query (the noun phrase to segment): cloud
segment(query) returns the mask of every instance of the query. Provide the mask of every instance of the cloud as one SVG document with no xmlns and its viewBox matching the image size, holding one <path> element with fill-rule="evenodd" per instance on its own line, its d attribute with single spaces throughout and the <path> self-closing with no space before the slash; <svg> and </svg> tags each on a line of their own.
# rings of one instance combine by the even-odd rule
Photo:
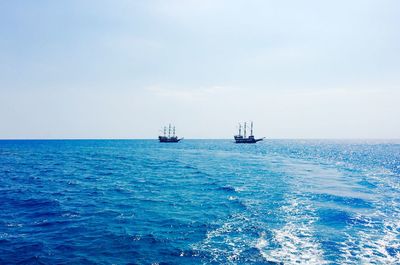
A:
<svg viewBox="0 0 400 265">
<path fill-rule="evenodd" d="M 108 136 L 123 134 L 125 130 L 144 137 L 163 124 L 173 119 L 187 137 L 226 137 L 239 121 L 253 119 L 260 134 L 273 137 L 393 137 L 399 135 L 399 124 L 393 121 L 400 115 L 400 108 L 393 101 L 397 98 L 400 85 L 398 15 L 399 1 L 383 1 L 361 0 L 328 2 L 313 0 L 303 2 L 295 1 L 131 1 L 70 1 L 63 2 L 43 1 L 33 4 L 27 1 L 0 3 L 0 61 L 0 100 L 1 132 L 11 135 L 28 135 L 35 132 L 54 131 L 54 124 L 59 127 L 56 133 L 69 132 L 72 127 L 77 135 L 94 136 L 107 132 Z M 141 124 L 140 128 L 131 124 Z"/>
</svg>

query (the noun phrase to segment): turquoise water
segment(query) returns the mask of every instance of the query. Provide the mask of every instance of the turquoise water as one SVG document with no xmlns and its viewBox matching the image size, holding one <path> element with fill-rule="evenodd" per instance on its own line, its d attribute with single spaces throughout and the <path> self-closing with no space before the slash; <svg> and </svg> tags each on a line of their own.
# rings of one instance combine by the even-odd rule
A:
<svg viewBox="0 0 400 265">
<path fill-rule="evenodd" d="M 400 143 L 395 141 L 317 141 L 269 140 L 253 145 L 236 145 L 230 140 L 185 140 L 177 144 L 162 144 L 152 140 L 81 140 L 77 141 L 0 141 L 0 264 L 264 264 L 400 264 Z"/>
</svg>

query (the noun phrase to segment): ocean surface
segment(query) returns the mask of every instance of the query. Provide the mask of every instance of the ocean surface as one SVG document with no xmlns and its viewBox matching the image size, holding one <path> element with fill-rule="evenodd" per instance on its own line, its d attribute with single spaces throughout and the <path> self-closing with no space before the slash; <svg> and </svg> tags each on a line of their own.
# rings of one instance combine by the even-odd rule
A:
<svg viewBox="0 0 400 265">
<path fill-rule="evenodd" d="M 179 143 L 162 144 L 154 140 L 92 140 L 58 141 L 0 141 L 0 264 L 400 264 L 400 141 L 366 141 L 268 140 L 252 145 L 238 145 L 229 140 L 184 140 Z"/>
</svg>

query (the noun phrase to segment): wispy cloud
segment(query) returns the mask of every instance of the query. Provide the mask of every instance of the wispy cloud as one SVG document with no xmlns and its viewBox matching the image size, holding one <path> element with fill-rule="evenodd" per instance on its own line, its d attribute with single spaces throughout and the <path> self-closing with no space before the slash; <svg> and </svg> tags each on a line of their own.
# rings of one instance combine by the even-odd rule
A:
<svg viewBox="0 0 400 265">
<path fill-rule="evenodd" d="M 40 131 L 54 131 L 52 126 L 58 125 L 57 132 L 68 131 L 73 127 L 77 135 L 104 132 L 113 133 L 111 128 L 119 128 L 119 135 L 129 131 L 145 136 L 172 118 L 186 136 L 207 137 L 225 137 L 239 121 L 253 119 L 260 134 L 274 137 L 400 137 L 400 124 L 393 122 L 400 113 L 400 105 L 396 103 L 400 84 L 400 36 L 398 32 L 400 2 L 395 0 L 379 1 L 358 0 L 329 2 L 316 0 L 305 1 L 196 1 L 165 1 L 159 0 L 141 1 L 75 0 L 59 2 L 51 1 L 0 1 L 0 121 L 0 135 L 25 135 Z M 140 129 L 133 129 L 135 123 L 141 123 Z"/>
</svg>

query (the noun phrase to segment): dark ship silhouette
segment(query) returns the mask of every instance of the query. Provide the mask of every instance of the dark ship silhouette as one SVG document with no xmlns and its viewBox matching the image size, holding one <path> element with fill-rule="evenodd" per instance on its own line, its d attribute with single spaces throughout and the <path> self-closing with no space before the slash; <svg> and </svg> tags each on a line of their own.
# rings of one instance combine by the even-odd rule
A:
<svg viewBox="0 0 400 265">
<path fill-rule="evenodd" d="M 171 137 L 171 124 L 169 124 L 168 132 L 168 136 L 167 137 L 166 130 L 166 126 L 164 126 L 163 135 L 158 137 L 159 138 L 159 142 L 168 143 L 176 143 L 183 139 L 184 138 L 180 138 L 180 140 L 175 134 L 175 126 L 173 126 L 173 132 Z"/>
<path fill-rule="evenodd" d="M 244 133 L 242 136 L 241 131 L 242 127 L 240 123 L 239 124 L 239 134 L 234 136 L 235 142 L 236 143 L 255 143 L 259 141 L 262 141 L 264 138 L 255 139 L 254 135 L 253 134 L 253 122 L 251 122 L 251 132 L 249 137 L 246 137 L 246 122 L 244 122 Z"/>
</svg>

